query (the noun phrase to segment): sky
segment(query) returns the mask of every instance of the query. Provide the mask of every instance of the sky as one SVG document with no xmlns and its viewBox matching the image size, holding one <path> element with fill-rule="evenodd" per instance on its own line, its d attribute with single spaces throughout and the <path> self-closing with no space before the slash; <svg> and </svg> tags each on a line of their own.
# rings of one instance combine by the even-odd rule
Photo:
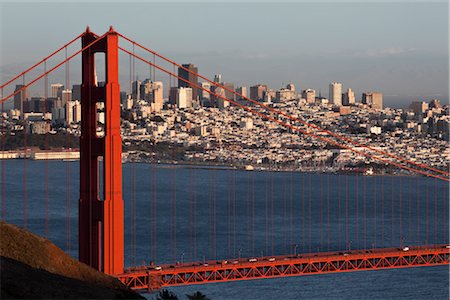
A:
<svg viewBox="0 0 450 300">
<path fill-rule="evenodd" d="M 449 93 L 449 56 L 448 19 L 449 7 L 447 1 L 435 2 L 400 1 L 395 3 L 383 1 L 352 1 L 348 2 L 332 1 L 305 2 L 293 1 L 280 2 L 270 1 L 225 2 L 213 1 L 171 1 L 159 2 L 153 1 L 123 2 L 115 1 L 94 3 L 82 1 L 41 2 L 1 1 L 0 5 L 1 21 L 0 42 L 1 48 L 0 62 L 2 83 L 25 69 L 85 30 L 87 25 L 98 34 L 104 33 L 112 24 L 117 31 L 162 54 L 180 63 L 194 63 L 199 69 L 199 73 L 211 78 L 216 74 L 221 74 L 224 81 L 247 86 L 263 82 L 276 89 L 292 81 L 298 89 L 312 88 L 328 97 L 328 84 L 332 81 L 342 82 L 344 90 L 352 87 L 358 99 L 364 91 L 381 91 L 387 106 L 404 107 L 412 101 L 438 99 L 448 103 Z M 122 89 L 126 90 L 129 85 L 129 59 L 124 55 L 121 59 Z M 146 65 L 136 63 L 134 75 L 144 80 L 150 71 Z M 73 84 L 79 81 L 79 64 L 72 63 L 70 80 Z M 64 80 L 63 74 L 55 74 L 51 81 Z M 157 79 L 166 80 L 167 76 L 157 75 Z"/>
</svg>

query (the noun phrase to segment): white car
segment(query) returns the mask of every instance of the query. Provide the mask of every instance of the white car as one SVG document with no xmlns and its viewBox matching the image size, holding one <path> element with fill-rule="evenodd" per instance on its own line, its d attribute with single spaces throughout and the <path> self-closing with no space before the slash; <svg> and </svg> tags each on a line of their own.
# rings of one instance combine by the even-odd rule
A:
<svg viewBox="0 0 450 300">
<path fill-rule="evenodd" d="M 404 246 L 402 250 L 405 251 L 405 252 L 410 250 L 411 249 L 407 246 L 405 246 L 405 248 Z"/>
<path fill-rule="evenodd" d="M 162 270 L 162 267 L 160 266 L 155 266 L 154 269 L 155 270 L 160 271 L 158 270 Z"/>
<path fill-rule="evenodd" d="M 276 260 L 274 259 L 276 258 L 272 257 L 268 259 L 268 261 L 272 261 L 271 262 Z"/>
<path fill-rule="evenodd" d="M 251 258 L 247 261 L 251 262 L 255 262 L 258 260 L 255 258 Z"/>
</svg>

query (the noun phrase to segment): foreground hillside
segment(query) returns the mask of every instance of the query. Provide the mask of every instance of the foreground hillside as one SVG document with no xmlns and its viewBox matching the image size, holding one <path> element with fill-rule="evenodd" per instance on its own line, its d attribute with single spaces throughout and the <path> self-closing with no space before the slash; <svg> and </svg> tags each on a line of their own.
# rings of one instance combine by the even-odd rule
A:
<svg viewBox="0 0 450 300">
<path fill-rule="evenodd" d="M 39 299 L 65 298 L 76 299 L 144 299 L 138 294 L 129 290 L 116 279 L 99 272 L 74 259 L 48 240 L 12 225 L 0 222 L 0 231 L 1 281 L 1 299 L 28 299 L 32 298 Z"/>
</svg>

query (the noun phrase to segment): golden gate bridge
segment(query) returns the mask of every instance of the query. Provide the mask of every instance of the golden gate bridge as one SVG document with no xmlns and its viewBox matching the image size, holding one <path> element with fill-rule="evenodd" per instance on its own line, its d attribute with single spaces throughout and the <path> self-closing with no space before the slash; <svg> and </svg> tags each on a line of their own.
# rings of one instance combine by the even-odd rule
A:
<svg viewBox="0 0 450 300">
<path fill-rule="evenodd" d="M 130 57 L 168 75 L 171 79 L 175 78 L 245 111 L 254 116 L 276 124 L 293 132 L 311 137 L 338 148 L 346 149 L 380 163 L 446 183 L 450 181 L 448 172 L 415 161 L 407 157 L 376 148 L 354 140 L 341 133 L 333 132 L 265 104 L 242 95 L 222 84 L 211 80 L 195 72 L 117 32 L 112 28 L 101 36 L 87 30 L 37 63 L 0 86 L 2 108 L 4 112 L 4 103 L 41 80 L 45 80 L 45 90 L 47 95 L 48 75 L 61 67 L 66 66 L 66 80 L 68 81 L 68 62 L 80 55 L 82 59 L 80 163 L 80 177 L 78 219 L 79 260 L 96 269 L 116 277 L 131 288 L 153 290 L 168 286 L 306 275 L 385 269 L 449 265 L 449 245 L 437 239 L 437 230 L 447 230 L 437 223 L 437 191 L 434 200 L 434 243 L 428 243 L 429 211 L 428 196 L 426 200 L 426 240 L 424 244 L 404 246 L 401 235 L 402 217 L 400 223 L 398 247 L 378 248 L 372 242 L 372 248 L 359 246 L 352 250 L 348 247 L 339 251 L 321 251 L 297 254 L 297 245 L 291 247 L 291 253 L 280 255 L 243 257 L 211 259 L 200 262 L 178 262 L 174 264 L 156 264 L 125 267 L 124 260 L 124 206 L 122 182 L 122 152 L 119 70 L 119 51 Z M 205 88 L 175 73 L 174 68 L 179 68 L 247 101 L 246 105 Z M 96 55 L 104 52 L 105 80 L 103 85 L 98 85 L 96 77 Z M 98 115 L 98 103 L 103 103 L 105 119 L 103 136 L 97 135 Z M 5 220 L 5 170 L 2 159 L 2 219 Z M 24 189 L 24 226 L 27 227 L 27 179 L 24 171 L 23 185 Z M 62 61 L 47 70 L 47 63 L 57 54 L 62 52 L 66 54 Z M 25 76 L 43 64 L 45 72 L 25 82 Z M 4 91 L 18 80 L 22 80 L 22 86 L 4 97 Z M 68 47 L 81 39 L 82 48 L 68 56 Z M 346 243 L 349 244 L 348 229 L 348 203 L 346 199 Z M 176 229 L 171 229 L 171 246 L 176 248 Z M 167 63 L 173 68 L 164 68 L 155 62 L 155 57 Z M 176 206 L 171 198 L 171 214 L 176 214 Z M 126 46 L 119 46 L 119 39 L 133 48 L 127 51 Z M 156 244 L 156 231 L 151 231 L 151 241 Z M 2 151 L 5 136 L 2 115 Z M 102 174 L 98 175 L 100 158 L 103 162 Z M 367 239 L 366 224 L 364 219 L 364 246 Z M 382 202 L 381 218 L 384 226 L 384 202 Z M 144 51 L 145 55 L 136 54 L 135 47 Z M 332 226 L 321 219 L 321 227 Z M 151 208 L 156 211 L 156 203 L 152 203 Z M 129 230 L 136 230 L 134 222 Z M 391 205 L 394 211 L 394 194 Z M 289 220 L 292 228 L 292 211 Z M 25 152 L 27 141 L 24 133 Z M 46 193 L 48 198 L 48 184 L 46 183 Z M 48 222 L 48 210 L 44 219 Z M 449 211 L 443 210 L 447 218 Z M 409 202 L 409 215 L 412 206 Z M 364 218 L 366 213 L 364 199 Z M 400 214 L 404 208 L 399 207 Z M 274 235 L 272 232 L 272 248 Z"/>
</svg>

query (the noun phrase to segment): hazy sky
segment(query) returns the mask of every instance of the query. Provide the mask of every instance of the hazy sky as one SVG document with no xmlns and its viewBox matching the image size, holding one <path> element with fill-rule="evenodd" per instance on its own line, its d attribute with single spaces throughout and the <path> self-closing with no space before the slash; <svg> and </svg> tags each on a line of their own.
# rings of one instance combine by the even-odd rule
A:
<svg viewBox="0 0 450 300">
<path fill-rule="evenodd" d="M 421 99 L 428 100 L 435 98 L 448 101 L 448 64 L 448 2 L 425 3 L 409 2 L 388 3 L 332 1 L 328 3 L 286 2 L 260 2 L 256 1 L 216 3 L 184 1 L 176 3 L 143 1 L 132 3 L 115 2 L 87 3 L 44 3 L 8 2 L 2 1 L 1 6 L 1 69 L 3 82 L 82 32 L 88 24 L 94 32 L 104 33 L 111 24 L 120 32 L 180 63 L 193 63 L 197 65 L 200 73 L 210 77 L 217 73 L 221 73 L 224 80 L 239 85 L 249 85 L 260 82 L 269 84 L 272 89 L 292 81 L 299 89 L 313 88 L 328 97 L 328 82 L 338 81 L 355 90 L 359 99 L 362 92 L 374 90 L 383 92 L 388 105 L 403 106 L 405 102 Z M 143 80 L 148 73 L 148 67 L 137 64 L 136 71 Z M 74 63 L 71 72 L 71 82 L 76 83 L 79 69 Z M 126 56 L 121 66 L 129 66 Z M 129 71 L 122 78 L 126 83 Z"/>
</svg>

